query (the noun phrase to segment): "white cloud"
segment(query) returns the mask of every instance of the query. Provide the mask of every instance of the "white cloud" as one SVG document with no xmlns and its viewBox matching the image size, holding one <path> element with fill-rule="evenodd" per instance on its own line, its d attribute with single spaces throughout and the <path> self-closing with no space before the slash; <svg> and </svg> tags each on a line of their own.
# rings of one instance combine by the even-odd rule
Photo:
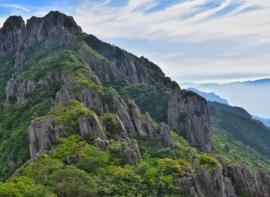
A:
<svg viewBox="0 0 270 197">
<path fill-rule="evenodd" d="M 0 7 L 7 8 L 9 8 L 19 10 L 26 12 L 28 12 L 31 10 L 28 8 L 18 4 L 6 3 L 0 3 Z"/>
<path fill-rule="evenodd" d="M 75 17 L 76 21 L 81 25 L 84 31 L 95 35 L 106 41 L 110 41 L 131 51 L 145 56 L 161 66 L 165 73 L 174 79 L 196 81 L 203 79 L 214 80 L 234 80 L 238 78 L 250 76 L 261 76 L 263 72 L 267 77 L 270 73 L 268 64 L 269 60 L 267 52 L 270 48 L 270 1 L 266 0 L 190 0 L 180 1 L 169 6 L 155 10 L 155 6 L 159 5 L 159 0 L 129 0 L 124 4 L 120 6 L 113 6 L 114 0 L 104 0 L 94 1 L 82 0 L 81 3 L 73 7 L 59 7 L 58 5 L 31 9 L 31 14 L 40 16 L 52 9 L 57 10 L 61 10 Z M 207 7 L 211 3 L 218 5 Z M 0 19 L 0 24 L 4 21 Z"/>
<path fill-rule="evenodd" d="M 263 0 L 226 0 L 217 7 L 213 9 L 206 9 L 190 18 L 184 18 L 194 12 L 194 10 L 198 10 L 198 6 L 203 6 L 210 2 L 209 0 L 186 1 L 182 3 L 175 4 L 165 9 L 155 12 L 144 12 L 158 3 L 156 0 L 149 0 L 145 1 L 135 0 L 130 0 L 127 5 L 120 7 L 110 7 L 106 5 L 100 6 L 94 6 L 84 3 L 78 6 L 75 12 L 77 15 L 76 17 L 81 25 L 85 27 L 87 32 L 92 32 L 105 38 L 113 38 L 118 37 L 131 38 L 144 38 L 148 39 L 159 38 L 167 38 L 179 40 L 201 41 L 215 38 L 240 37 L 250 39 L 257 41 L 268 39 L 270 35 L 270 30 L 269 17 L 270 9 L 269 11 L 270 2 Z M 239 8 L 223 16 L 211 18 L 212 15 L 237 3 L 242 4 Z M 240 14 L 236 14 L 247 8 L 255 6 L 264 8 L 248 12 L 244 12 Z"/>
</svg>

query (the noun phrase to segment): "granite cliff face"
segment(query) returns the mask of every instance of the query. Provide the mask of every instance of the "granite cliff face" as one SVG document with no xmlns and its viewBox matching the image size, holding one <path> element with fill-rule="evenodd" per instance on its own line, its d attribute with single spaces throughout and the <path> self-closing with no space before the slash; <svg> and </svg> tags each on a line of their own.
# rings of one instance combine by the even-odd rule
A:
<svg viewBox="0 0 270 197">
<path fill-rule="evenodd" d="M 168 119 L 164 121 L 174 130 L 184 132 L 190 144 L 203 151 L 211 151 L 211 144 L 208 113 L 206 103 L 202 98 L 196 95 L 186 98 L 183 95 L 183 91 L 169 79 L 165 77 L 161 70 L 155 65 L 144 58 L 138 58 L 118 48 L 109 45 L 98 40 L 92 36 L 86 36 L 86 42 L 93 41 L 93 47 L 104 57 L 104 61 L 97 60 L 88 50 L 85 46 L 79 44 L 76 50 L 89 65 L 88 72 L 89 72 L 88 79 L 98 84 L 105 83 L 109 83 L 122 78 L 132 84 L 137 84 L 141 83 L 150 85 L 158 83 L 167 88 L 172 97 L 168 104 Z M 12 54 L 16 56 L 15 67 L 23 64 L 26 59 L 33 45 L 39 45 L 43 48 L 47 48 L 59 46 L 70 45 L 76 40 L 78 36 L 85 36 L 75 22 L 73 18 L 62 14 L 58 12 L 51 12 L 43 18 L 31 17 L 25 25 L 21 17 L 10 17 L 1 30 L 1 39 L 5 39 L 9 42 L 4 41 L 2 47 L 3 55 Z M 16 102 L 25 103 L 25 94 L 30 93 L 37 85 L 48 85 L 50 81 L 52 86 L 59 82 L 63 84 L 56 97 L 56 103 L 63 103 L 71 99 L 78 99 L 84 103 L 88 108 L 98 108 L 104 112 L 107 103 L 103 103 L 99 97 L 93 90 L 85 89 L 80 92 L 79 95 L 74 95 L 71 89 L 72 80 L 62 72 L 62 80 L 60 77 L 50 80 L 41 78 L 37 81 L 30 80 L 23 78 L 20 74 L 16 74 L 7 82 L 6 89 L 6 99 L 8 103 Z M 112 103 L 118 111 L 118 115 L 128 131 L 131 132 L 136 128 L 140 135 L 147 135 L 145 129 L 138 120 L 140 115 L 139 111 L 137 107 L 131 109 L 131 113 L 133 117 L 134 125 L 131 122 L 126 104 L 113 99 L 117 103 Z M 184 113 L 188 118 L 181 119 Z"/>
<path fill-rule="evenodd" d="M 0 59 L 14 58 L 11 65 L 12 74 L 5 82 L 5 97 L 1 102 L 5 112 L 14 106 L 22 106 L 22 116 L 24 116 L 23 110 L 30 109 L 23 126 L 28 123 L 27 128 L 23 127 L 28 131 L 28 139 L 30 156 L 32 160 L 37 160 L 43 155 L 49 155 L 56 148 L 63 138 L 73 135 L 79 135 L 84 139 L 89 141 L 102 150 L 115 152 L 115 141 L 119 142 L 117 148 L 118 154 L 123 156 L 125 164 L 139 164 L 143 157 L 142 151 L 147 140 L 152 142 L 154 146 L 159 146 L 164 152 L 169 151 L 174 152 L 174 157 L 185 153 L 175 151 L 184 145 L 179 142 L 179 135 L 183 136 L 191 146 L 202 152 L 211 153 L 212 147 L 207 101 L 196 94 L 182 89 L 162 72 L 159 67 L 143 57 L 139 58 L 125 51 L 101 41 L 94 36 L 85 34 L 75 22 L 73 18 L 58 12 L 51 12 L 42 18 L 32 17 L 25 24 L 21 17 L 14 16 L 7 19 L 0 31 Z M 223 165 L 224 172 L 220 167 L 215 167 L 210 170 L 202 166 L 205 161 L 192 158 L 193 165 L 198 165 L 195 171 L 180 168 L 180 160 L 175 168 L 182 177 L 177 179 L 175 183 L 182 194 L 190 194 L 200 197 L 222 196 L 227 197 L 240 196 L 240 192 L 249 192 L 252 196 L 265 197 L 269 196 L 269 178 L 262 170 L 256 177 L 247 167 Z M 70 155 L 64 159 L 69 166 L 81 160 L 78 155 Z M 163 99 L 146 98 L 140 87 L 145 87 L 148 92 L 158 95 Z M 40 102 L 46 106 L 46 110 L 40 108 Z M 218 161 L 213 160 L 211 164 L 217 165 Z M 146 111 L 153 105 L 154 110 Z M 162 162 L 172 162 L 166 159 Z M 8 129 L 10 125 L 4 124 Z M 161 117 L 159 113 L 165 113 Z M 143 143 L 141 148 L 139 142 Z M 36 98 L 37 93 L 40 97 Z"/>
<path fill-rule="evenodd" d="M 0 30 L 0 56 L 5 56 L 10 55 L 16 53 L 22 44 L 24 39 L 25 33 L 25 24 L 23 19 L 21 18 L 23 17 L 15 16 L 10 16 L 6 21 L 3 26 Z"/>
<path fill-rule="evenodd" d="M 217 196 L 224 197 L 231 197 L 244 196 L 246 195 L 254 197 L 267 197 L 270 195 L 269 186 L 269 178 L 264 172 L 260 171 L 256 174 L 252 173 L 248 168 L 241 166 L 226 166 L 227 170 L 223 174 L 220 169 L 216 168 L 210 172 L 205 170 L 201 168 L 198 168 L 195 173 L 189 175 L 182 178 L 178 181 L 179 187 L 181 187 L 185 194 L 192 194 L 199 197 L 213 197 Z"/>
<path fill-rule="evenodd" d="M 210 152 L 212 148 L 212 145 L 210 131 L 210 122 L 208 114 L 208 109 L 206 100 L 191 92 L 184 90 L 176 89 L 169 101 L 168 108 L 168 123 L 171 129 L 182 132 L 182 133 L 188 140 L 191 145 L 198 148 L 198 149 L 206 152 Z"/>
</svg>

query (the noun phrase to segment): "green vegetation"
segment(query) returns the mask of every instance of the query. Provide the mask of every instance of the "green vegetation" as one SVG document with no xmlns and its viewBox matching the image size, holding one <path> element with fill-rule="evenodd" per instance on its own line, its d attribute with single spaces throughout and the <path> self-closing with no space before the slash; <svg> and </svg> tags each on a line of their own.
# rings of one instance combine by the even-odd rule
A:
<svg viewBox="0 0 270 197">
<path fill-rule="evenodd" d="M 89 67 L 75 50 L 79 46 L 74 45 L 69 48 L 43 47 L 42 43 L 38 43 L 26 50 L 26 60 L 21 67 L 20 73 L 25 80 L 32 80 L 35 82 L 53 77 L 49 88 L 44 85 L 37 85 L 35 89 L 30 92 L 26 92 L 25 96 L 26 102 L 22 104 L 18 104 L 15 97 L 12 100 L 12 104 L 4 104 L 5 100 L 5 87 L 8 80 L 14 72 L 14 57 L 1 58 L 0 61 L 0 132 L 0 181 L 6 180 L 13 172 L 29 159 L 27 135 L 27 129 L 30 124 L 31 120 L 39 118 L 49 114 L 53 114 L 57 116 L 57 124 L 63 124 L 68 123 L 71 127 L 71 134 L 77 131 L 72 129 L 77 127 L 77 122 L 76 118 L 81 114 L 91 119 L 91 111 L 86 109 L 79 103 L 72 101 L 67 107 L 56 107 L 49 113 L 53 103 L 56 93 L 60 88 L 62 84 L 62 73 L 71 78 L 73 83 L 89 89 L 100 90 L 100 87 L 89 81 L 86 77 L 89 73 Z M 92 55 L 97 55 L 91 51 Z M 78 88 L 78 86 L 73 87 Z"/>
<path fill-rule="evenodd" d="M 77 125 L 77 121 L 78 117 L 82 116 L 86 117 L 90 119 L 92 116 L 92 111 L 87 108 L 83 106 L 83 104 L 78 101 L 74 100 L 70 100 L 65 106 L 55 106 L 49 114 L 49 115 L 53 115 L 56 116 L 56 123 L 60 125 L 67 125 L 72 126 L 72 128 L 76 127 Z"/>
<path fill-rule="evenodd" d="M 71 49 L 60 49 L 49 52 L 49 54 L 41 58 L 36 62 L 35 61 L 35 66 L 33 66 L 33 62 L 31 60 L 33 59 L 28 60 L 25 64 L 24 68 L 23 75 L 26 79 L 37 80 L 38 80 L 45 77 L 49 74 L 53 72 L 54 73 L 64 72 L 67 74 L 71 74 L 76 75 L 74 74 L 79 73 L 83 72 L 83 73 L 88 70 L 86 63 L 84 62 L 83 61 L 75 51 Z"/>
<path fill-rule="evenodd" d="M 49 192 L 47 188 L 41 185 L 37 184 L 35 184 L 33 180 L 27 177 L 21 176 L 19 177 L 14 177 L 12 178 L 7 182 L 1 185 L 0 186 L 0 196 L 3 197 L 9 196 L 12 197 L 22 197 L 26 196 L 37 197 L 56 197 L 56 195 L 51 192 Z"/>
<path fill-rule="evenodd" d="M 110 147 L 109 150 L 102 150 L 97 147 L 86 142 L 78 136 L 74 135 L 67 138 L 62 139 L 57 147 L 47 156 L 41 156 L 39 160 L 30 162 L 19 170 L 16 176 L 12 177 L 7 183 L 0 185 L 0 196 L 7 194 L 18 196 L 27 192 L 27 188 L 31 187 L 28 192 L 32 192 L 35 195 L 46 196 L 50 195 L 63 196 L 94 196 L 98 194 L 101 196 L 149 196 L 164 195 L 169 193 L 172 195 L 179 195 L 181 191 L 175 186 L 175 181 L 186 173 L 182 169 L 192 168 L 199 164 L 201 157 L 194 149 L 189 148 L 195 158 L 193 158 L 193 164 L 189 157 L 178 157 L 174 154 L 167 156 L 155 157 L 151 156 L 145 152 L 141 162 L 136 165 L 130 165 L 124 162 L 119 163 L 120 154 L 115 154 L 114 150 L 121 149 L 121 144 L 114 140 L 109 142 L 115 147 Z M 176 144 L 181 145 L 188 149 L 187 143 L 179 136 L 180 141 L 176 140 Z M 213 161 L 213 158 L 209 156 L 207 159 Z M 210 164 L 215 166 L 214 162 Z"/>
<path fill-rule="evenodd" d="M 250 147 L 246 145 L 244 145 L 241 141 L 237 141 L 233 139 L 224 131 L 213 128 L 212 136 L 214 147 L 215 153 L 221 156 L 227 162 L 225 163 L 238 164 L 249 166 L 254 170 L 260 169 L 261 168 L 265 169 L 269 174 L 270 172 L 270 160 L 266 157 L 260 154 Z"/>
<path fill-rule="evenodd" d="M 92 90 L 96 90 L 94 91 L 99 92 L 97 93 L 101 95 L 103 94 L 103 90 L 102 86 L 100 86 L 96 84 L 88 79 L 87 78 L 85 75 L 81 74 L 78 74 L 74 76 L 73 81 L 74 82 L 73 87 L 74 87 L 76 92 L 78 92 L 83 88 L 91 89 Z"/>
<path fill-rule="evenodd" d="M 238 192 L 237 192 L 239 197 L 251 197 L 253 196 L 249 193 L 251 192 L 246 191 L 246 190 L 241 188 Z"/>
<path fill-rule="evenodd" d="M 14 58 L 10 57 L 6 57 L 8 58 L 0 58 L 0 99 L 2 102 L 4 98 L 5 88 L 7 82 L 11 77 L 14 69 L 12 65 L 13 65 L 14 61 Z"/>
<path fill-rule="evenodd" d="M 123 130 L 118 120 L 117 121 L 117 117 L 113 114 L 109 113 L 105 113 L 102 117 L 103 124 L 108 132 L 108 136 L 109 135 L 112 137 L 114 137 L 122 133 L 120 132 L 123 132 Z"/>
<path fill-rule="evenodd" d="M 230 136 L 232 140 L 240 141 L 247 146 L 251 147 L 257 152 L 270 158 L 270 147 L 269 143 L 270 139 L 270 129 L 266 128 L 263 124 L 257 121 L 252 119 L 252 118 L 247 112 L 240 108 L 235 107 L 231 107 L 226 105 L 215 103 L 209 103 L 210 106 L 209 109 L 211 117 L 211 123 L 215 129 L 221 132 L 224 132 Z"/>
<path fill-rule="evenodd" d="M 240 108 L 235 108 L 220 104 L 214 103 L 210 103 L 210 110 L 212 130 L 212 138 L 214 146 L 214 150 L 216 154 L 222 156 L 226 163 L 229 163 L 245 165 L 251 167 L 255 171 L 259 169 L 264 169 L 270 174 L 270 161 L 267 155 L 262 154 L 262 152 L 266 151 L 267 146 L 261 146 L 264 144 L 258 144 L 255 146 L 252 145 L 258 140 L 263 143 L 266 143 L 264 137 L 257 139 L 264 132 L 269 132 L 264 126 L 256 121 L 252 120 L 249 114 Z M 265 138 L 268 139 L 267 133 Z M 246 130 L 246 133 L 242 132 Z"/>
<path fill-rule="evenodd" d="M 41 87 L 37 87 L 31 94 L 27 95 L 27 102 L 23 104 L 17 104 L 2 106 L 0 109 L 0 150 L 1 154 L 0 161 L 0 181 L 4 180 L 15 170 L 28 160 L 29 156 L 28 150 L 27 133 L 26 132 L 31 120 L 35 118 L 47 114 L 52 104 L 50 98 L 53 93 L 45 89 Z"/>
<path fill-rule="evenodd" d="M 142 112 L 149 112 L 150 115 L 158 122 L 166 121 L 167 119 L 167 106 L 169 98 L 170 93 L 168 89 L 163 85 L 159 85 L 157 84 L 156 86 L 145 84 L 131 84 L 125 81 L 120 81 L 115 82 L 111 84 L 124 99 L 134 99 L 137 105 L 138 105 Z"/>
<path fill-rule="evenodd" d="M 52 197 L 57 196 L 63 197 L 72 196 L 84 197 L 97 196 L 180 196 L 181 192 L 177 183 L 180 178 L 193 172 L 200 166 L 209 171 L 217 167 L 222 170 L 222 165 L 215 156 L 222 155 L 227 163 L 237 163 L 249 165 L 254 169 L 263 168 L 270 172 L 268 156 L 270 151 L 269 141 L 270 137 L 269 130 L 250 118 L 248 114 L 238 109 L 233 109 L 213 104 L 210 105 L 215 150 L 213 154 L 200 153 L 189 145 L 185 139 L 172 130 L 170 134 L 173 138 L 173 148 L 163 147 L 160 135 L 156 133 L 143 137 L 135 133 L 125 134 L 116 114 L 116 106 L 113 98 L 118 97 L 120 101 L 134 99 L 142 112 L 149 112 L 156 122 L 167 122 L 167 114 L 168 102 L 173 89 L 178 85 L 165 76 L 160 68 L 143 57 L 139 58 L 114 46 L 102 42 L 93 36 L 81 35 L 78 40 L 68 46 L 47 45 L 42 42 L 36 43 L 24 51 L 24 63 L 18 68 L 14 68 L 15 57 L 0 58 L 0 193 L 0 197 L 5 196 L 17 197 L 30 196 Z M 59 144 L 48 153 L 43 155 L 36 161 L 30 161 L 27 137 L 27 131 L 31 120 L 41 120 L 49 116 L 55 116 L 56 125 L 62 125 L 66 137 L 59 140 Z M 90 120 L 94 117 L 94 112 L 98 115 L 109 139 L 109 145 L 102 148 L 97 147 L 93 136 L 83 139 L 77 135 L 79 130 L 78 118 L 82 116 Z M 18 103 L 15 95 L 9 104 L 5 102 L 5 88 L 7 82 L 15 72 L 20 74 L 23 79 L 35 84 L 35 89 L 25 93 L 25 103 Z M 122 142 L 127 137 L 137 140 L 142 158 L 137 164 L 132 165 L 127 162 L 127 156 L 133 148 Z M 104 109 L 89 109 L 77 99 L 86 96 L 82 92 L 90 91 L 91 95 L 99 97 L 104 105 Z M 55 105 L 57 92 L 64 86 L 74 99 L 62 105 Z M 136 69 L 131 71 L 140 83 L 131 83 L 120 78 L 128 78 L 127 64 L 135 65 Z M 182 112 L 179 116 L 179 121 L 184 121 L 188 114 Z M 186 91 L 184 97 L 194 96 L 194 93 Z M 240 191 L 241 196 L 249 196 L 245 191 Z M 103 87 L 94 74 L 98 75 L 104 86 Z M 141 115 L 141 121 L 146 117 Z M 254 150 L 249 147 L 254 146 Z"/>
<path fill-rule="evenodd" d="M 199 162 L 199 164 L 203 166 L 205 166 L 210 169 L 212 169 L 213 166 L 218 166 L 221 170 L 223 169 L 222 166 L 218 160 L 213 157 L 210 156 L 206 154 L 201 154 L 198 156 Z"/>
</svg>

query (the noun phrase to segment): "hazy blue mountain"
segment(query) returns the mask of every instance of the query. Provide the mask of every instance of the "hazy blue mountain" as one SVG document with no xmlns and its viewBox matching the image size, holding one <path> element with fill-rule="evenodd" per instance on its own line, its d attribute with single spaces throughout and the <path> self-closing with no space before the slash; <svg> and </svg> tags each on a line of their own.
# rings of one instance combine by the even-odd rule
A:
<svg viewBox="0 0 270 197">
<path fill-rule="evenodd" d="M 260 117 L 270 117 L 270 107 L 269 103 L 270 95 L 270 79 L 261 79 L 259 80 L 251 81 L 237 82 L 220 84 L 214 83 L 197 84 L 193 83 L 186 83 L 182 84 L 182 87 L 187 88 L 195 88 L 201 91 L 206 92 L 213 92 L 221 97 L 226 99 L 231 105 L 243 107 L 245 109 L 250 113 Z"/>
<path fill-rule="evenodd" d="M 253 118 L 262 122 L 265 126 L 270 127 L 270 119 L 260 117 L 256 116 L 253 116 Z"/>
<path fill-rule="evenodd" d="M 198 94 L 203 97 L 208 101 L 221 103 L 224 104 L 229 105 L 228 101 L 226 99 L 222 98 L 214 93 L 212 92 L 203 92 L 197 89 L 193 88 L 188 88 L 188 90 L 192 91 Z"/>
<path fill-rule="evenodd" d="M 213 92 L 204 92 L 194 88 L 188 88 L 188 90 L 192 91 L 198 94 L 204 98 L 208 101 L 211 102 L 215 102 L 227 105 L 229 105 L 228 101 L 224 98 L 222 98 L 218 95 Z M 265 126 L 270 127 L 270 119 L 264 118 L 257 116 L 253 116 L 252 115 L 253 119 L 258 120 L 264 124 Z M 269 80 L 259 80 L 254 83 L 252 83 L 248 81 L 245 83 L 256 84 L 262 84 L 268 81 Z M 240 107 L 239 109 L 241 109 Z"/>
</svg>

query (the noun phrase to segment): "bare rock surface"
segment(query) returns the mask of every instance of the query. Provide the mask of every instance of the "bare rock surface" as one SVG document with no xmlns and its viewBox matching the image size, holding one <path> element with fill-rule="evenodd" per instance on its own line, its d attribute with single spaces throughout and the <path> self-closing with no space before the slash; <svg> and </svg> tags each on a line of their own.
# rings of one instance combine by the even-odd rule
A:
<svg viewBox="0 0 270 197">
<path fill-rule="evenodd" d="M 83 116 L 80 116 L 78 120 L 80 131 L 80 135 L 84 137 L 85 136 L 95 136 L 101 139 L 102 140 L 108 140 L 102 125 L 97 115 L 93 113 L 91 116 L 92 116 L 90 119 Z"/>
<path fill-rule="evenodd" d="M 206 100 L 191 92 L 183 90 L 176 88 L 169 102 L 168 107 L 168 124 L 172 130 L 179 131 L 181 132 L 191 145 L 197 148 L 202 151 L 206 152 L 210 152 L 212 149 L 212 144 L 210 130 L 210 121 L 209 117 L 207 104 Z"/>
<path fill-rule="evenodd" d="M 139 162 L 141 158 L 141 156 L 139 148 L 136 140 L 134 139 L 124 138 L 122 141 L 123 148 L 124 152 L 127 162 L 131 164 L 135 164 Z"/>
</svg>

